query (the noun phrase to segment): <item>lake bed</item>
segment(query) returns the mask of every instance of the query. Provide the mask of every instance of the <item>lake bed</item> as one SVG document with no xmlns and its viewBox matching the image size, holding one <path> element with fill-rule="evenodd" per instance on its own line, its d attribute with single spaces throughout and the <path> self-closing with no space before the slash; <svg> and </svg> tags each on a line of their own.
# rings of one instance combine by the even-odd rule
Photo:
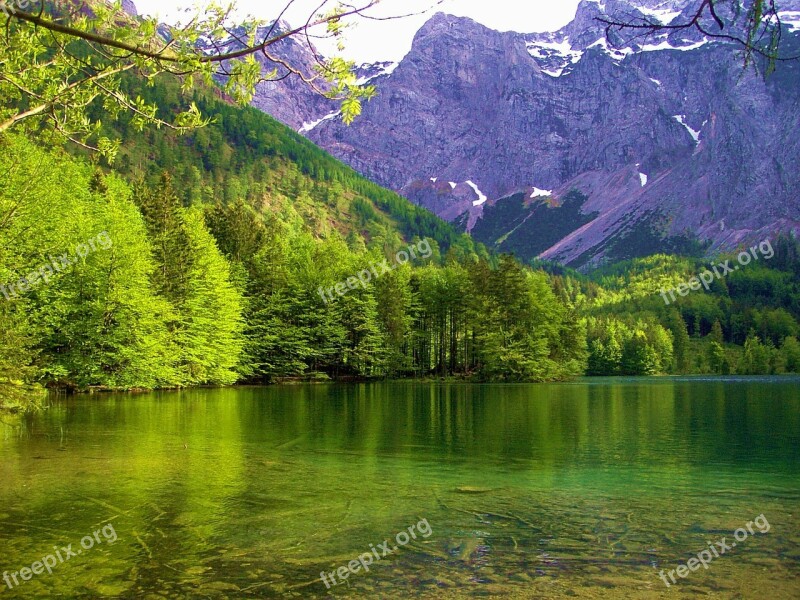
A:
<svg viewBox="0 0 800 600">
<path fill-rule="evenodd" d="M 14 586 L 0 582 L 5 597 L 132 598 L 468 598 L 679 598 L 699 595 L 721 598 L 800 598 L 800 378 L 729 378 L 590 379 L 564 384 L 508 385 L 383 383 L 280 386 L 54 398 L 46 412 L 19 417 L 5 415 L 0 426 L 0 533 L 4 549 L 0 571 L 17 572 L 68 545 L 82 552 Z M 765 533 L 755 526 L 736 546 L 668 586 L 661 577 L 725 538 L 729 546 L 737 531 L 761 515 L 770 528 Z M 342 568 L 349 572 L 345 581 L 328 588 L 319 575 Z M 377 559 L 353 572 L 346 566 L 367 552 Z M 414 539 L 397 536 L 422 523 Z M 111 524 L 114 542 L 101 531 Z"/>
</svg>

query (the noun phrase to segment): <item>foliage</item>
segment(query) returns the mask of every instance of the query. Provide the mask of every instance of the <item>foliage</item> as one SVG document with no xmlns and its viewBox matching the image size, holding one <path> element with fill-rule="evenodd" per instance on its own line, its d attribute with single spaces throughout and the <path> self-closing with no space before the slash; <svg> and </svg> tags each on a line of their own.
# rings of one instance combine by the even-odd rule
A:
<svg viewBox="0 0 800 600">
<path fill-rule="evenodd" d="M 134 181 L 158 186 L 165 171 L 170 173 L 174 181 L 180 181 L 173 191 L 184 205 L 242 202 L 296 225 L 306 224 L 316 235 L 325 236 L 337 231 L 344 235 L 356 234 L 376 243 L 397 241 L 399 233 L 402 238 L 427 237 L 435 240 L 444 252 L 456 245 L 465 256 L 476 252 L 487 258 L 486 250 L 428 211 L 367 180 L 292 130 L 254 108 L 240 108 L 227 104 L 206 88 L 198 88 L 187 97 L 182 96 L 175 78 L 163 77 L 154 79 L 151 87 L 144 89 L 134 77 L 123 82 L 131 91 L 136 90 L 166 114 L 181 111 L 189 102 L 196 105 L 214 122 L 202 129 L 181 137 L 171 130 L 148 128 L 140 132 L 126 115 L 105 124 L 102 134 L 112 139 L 125 140 L 113 165 L 115 171 Z"/>
<path fill-rule="evenodd" d="M 41 149 L 20 135 L 5 136 L 0 191 L 0 247 L 4 252 L 0 268 L 5 282 L 16 282 L 56 255 L 67 252 L 72 262 L 60 274 L 2 302 L 0 316 L 7 325 L 0 339 L 0 373 L 8 390 L 31 384 L 72 388 L 131 389 L 267 381 L 324 374 L 329 377 L 456 376 L 519 381 L 560 379 L 581 374 L 585 365 L 585 334 L 573 311 L 555 291 L 552 278 L 504 256 L 497 267 L 464 244 L 453 245 L 444 257 L 436 241 L 429 238 L 430 259 L 398 267 L 394 255 L 408 245 L 385 220 L 382 238 L 370 241 L 352 231 L 346 236 L 334 228 L 321 232 L 300 216 L 286 221 L 268 205 L 242 201 L 187 207 L 182 203 L 179 179 L 165 173 L 154 182 L 140 181 L 131 187 L 114 173 L 107 173 L 58 151 Z M 331 302 L 319 292 L 385 260 L 394 267 L 387 274 Z M 72 249 L 97 237 L 101 231 L 109 243 L 84 256 L 69 254 Z M 387 217 L 376 210 L 363 218 L 367 228 Z"/>
<path fill-rule="evenodd" d="M 566 276 L 563 285 L 574 290 L 570 295 L 590 321 L 589 341 L 590 347 L 589 370 L 590 374 L 620 374 L 623 344 L 629 337 L 619 330 L 622 324 L 631 329 L 637 321 L 659 323 L 672 334 L 673 365 L 662 364 L 663 372 L 676 374 L 703 373 L 777 374 L 798 372 L 796 341 L 800 327 L 800 288 L 797 277 L 800 267 L 800 243 L 793 237 L 781 235 L 771 242 L 775 252 L 773 258 L 749 265 L 712 284 L 710 292 L 700 291 L 681 298 L 667 307 L 660 292 L 688 280 L 707 267 L 701 261 L 675 256 L 659 255 L 604 267 L 585 277 Z"/>
<path fill-rule="evenodd" d="M 782 22 L 782 13 L 779 0 L 700 0 L 692 12 L 667 24 L 662 23 L 657 17 L 646 15 L 640 18 L 632 18 L 625 13 L 597 19 L 606 26 L 606 36 L 612 44 L 621 46 L 643 37 L 660 34 L 673 34 L 694 30 L 706 37 L 729 42 L 743 49 L 744 68 L 753 65 L 762 66 L 767 76 L 774 71 L 777 62 L 799 60 L 800 56 L 788 54 L 783 49 L 786 30 Z"/>
<path fill-rule="evenodd" d="M 588 277 L 544 262 L 525 267 L 510 256 L 498 257 L 425 210 L 364 179 L 297 134 L 254 109 L 230 106 L 209 86 L 175 76 L 168 65 L 189 61 L 189 73 L 212 74 L 196 54 L 194 33 L 178 33 L 171 48 L 159 47 L 154 28 L 107 8 L 84 14 L 58 3 L 37 17 L 80 29 L 60 33 L 15 12 L 3 44 L 17 44 L 0 58 L 0 118 L 0 284 L 0 375 L 0 402 L 18 406 L 43 386 L 122 389 L 275 381 L 287 378 L 461 377 L 482 381 L 549 381 L 581 375 L 649 375 L 698 372 L 750 374 L 796 372 L 800 366 L 800 288 L 800 246 L 795 238 L 776 239 L 774 260 L 751 265 L 714 284 L 708 294 L 698 292 L 665 307 L 659 292 L 689 279 L 704 267 L 698 259 L 659 255 L 607 266 Z M 60 150 L 56 131 L 83 144 L 92 136 L 115 161 L 103 167 Z M 584 201 L 574 194 L 560 207 L 537 204 L 541 231 L 554 236 Z M 333 301 L 323 291 L 387 260 L 389 272 Z M 228 91 L 242 100 L 259 75 L 249 59 L 238 66 L 222 61 L 232 74 Z M 358 110 L 348 64 L 337 63 L 328 82 L 355 116 Z M 432 247 L 429 259 L 401 266 L 394 263 L 397 251 L 425 239 Z M 80 254 L 76 249 L 102 237 L 110 243 Z M 110 35 L 119 43 L 107 54 L 98 51 Z M 523 238 L 508 238 L 501 247 L 523 248 Z M 218 11 L 201 23 L 204 27 L 225 17 Z M 521 213 L 528 208 L 520 197 L 510 208 Z M 51 118 L 51 128 L 42 127 L 36 116 Z M 53 255 L 69 257 L 57 269 Z M 20 124 L 22 135 L 3 131 Z M 338 20 L 327 20 L 338 36 Z M 37 285 L 26 279 L 39 272 Z"/>
<path fill-rule="evenodd" d="M 61 155 L 41 150 L 21 138 L 7 137 L 0 158 L 0 214 L 4 215 L 0 236 L 0 246 L 4 247 L 3 280 L 10 283 L 39 274 L 38 281 L 27 291 L 3 300 L 3 313 L 13 316 L 16 336 L 23 338 L 23 353 L 27 382 L 58 383 L 69 386 L 150 387 L 171 381 L 170 348 L 163 319 L 170 307 L 150 289 L 150 278 L 154 267 L 144 225 L 125 184 L 113 175 L 105 179 L 102 186 L 94 185 L 91 168 Z M 78 248 L 101 238 L 109 243 L 81 256 Z"/>
<path fill-rule="evenodd" d="M 303 38 L 309 30 L 319 33 L 319 27 L 327 28 L 327 35 L 342 39 L 342 18 L 360 15 L 376 4 L 376 0 L 357 6 L 341 3 L 328 12 L 310 16 L 304 26 L 283 32 L 275 23 L 248 18 L 234 23 L 233 4 L 225 8 L 214 3 L 202 6 L 183 23 L 168 27 L 152 18 L 133 17 L 123 11 L 120 4 L 96 0 L 87 4 L 70 0 L 43 1 L 40 11 L 27 12 L 27 6 L 7 6 L 3 35 L 0 39 L 0 134 L 14 127 L 34 131 L 44 126 L 50 132 L 113 158 L 120 145 L 100 133 L 102 121 L 94 107 L 102 106 L 112 120 L 127 112 L 134 127 L 140 130 L 148 126 L 167 127 L 181 134 L 209 123 L 195 104 L 160 118 L 159 106 L 123 88 L 121 74 L 133 72 L 146 81 L 166 72 L 180 77 L 182 91 L 189 93 L 199 80 L 210 86 L 215 76 L 224 78 L 224 91 L 241 104 L 248 104 L 259 82 L 281 79 L 292 73 L 301 78 L 313 91 L 340 102 L 343 121 L 350 123 L 361 111 L 361 101 L 373 97 L 375 88 L 357 85 L 353 64 L 338 57 L 319 61 L 317 72 L 309 73 L 274 54 L 274 45 L 292 36 Z"/>
</svg>

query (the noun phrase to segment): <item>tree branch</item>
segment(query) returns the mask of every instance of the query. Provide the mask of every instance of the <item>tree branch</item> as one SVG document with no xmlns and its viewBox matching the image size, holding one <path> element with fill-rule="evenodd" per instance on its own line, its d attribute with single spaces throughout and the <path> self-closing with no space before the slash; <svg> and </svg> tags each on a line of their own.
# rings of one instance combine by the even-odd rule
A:
<svg viewBox="0 0 800 600">
<path fill-rule="evenodd" d="M 62 24 L 35 14 L 19 11 L 15 11 L 10 17 L 36 25 L 45 29 L 105 46 L 127 51 L 135 55 L 160 61 L 175 63 L 186 62 L 183 57 L 165 53 L 169 46 L 160 51 L 153 51 L 141 46 L 120 41 L 110 37 Z M 215 63 L 242 58 L 260 51 L 284 39 L 294 36 L 307 29 L 334 22 L 346 17 L 360 14 L 378 4 L 382 0 L 370 0 L 366 6 L 323 17 L 265 40 L 254 46 L 249 46 L 240 50 L 211 56 L 198 56 L 199 63 Z"/>
<path fill-rule="evenodd" d="M 41 114 L 58 103 L 58 99 L 66 93 L 78 87 L 89 83 L 93 83 L 131 69 L 135 65 L 132 64 L 106 71 L 102 71 L 72 83 L 58 91 L 53 98 L 35 107 L 11 117 L 11 118 L 0 124 L 0 133 L 4 132 L 17 123 L 27 118 Z M 42 98 L 34 94 L 30 94 L 34 97 Z"/>
<path fill-rule="evenodd" d="M 768 60 L 772 63 L 800 60 L 800 56 L 780 56 L 776 51 L 781 38 L 781 20 L 773 0 L 769 1 L 769 7 L 766 11 L 754 9 L 748 23 L 748 40 L 730 33 L 722 33 L 727 26 L 718 13 L 718 5 L 721 0 L 702 0 L 694 16 L 687 22 L 676 24 L 664 24 L 646 19 L 641 22 L 616 20 L 611 18 L 599 17 L 595 19 L 606 26 L 606 39 L 613 44 L 611 37 L 613 31 L 621 32 L 625 30 L 640 31 L 645 35 L 656 34 L 660 32 L 673 32 L 695 29 L 709 38 L 728 41 L 741 46 L 745 49 L 747 63 L 751 55 L 756 54 Z M 758 45 L 773 24 L 773 19 L 777 25 L 777 31 L 771 32 L 775 37 L 767 50 Z M 710 31 L 702 22 L 707 11 L 719 29 L 719 32 Z M 756 0 L 759 6 L 763 7 L 764 0 Z M 760 30 L 760 36 L 755 39 Z"/>
</svg>

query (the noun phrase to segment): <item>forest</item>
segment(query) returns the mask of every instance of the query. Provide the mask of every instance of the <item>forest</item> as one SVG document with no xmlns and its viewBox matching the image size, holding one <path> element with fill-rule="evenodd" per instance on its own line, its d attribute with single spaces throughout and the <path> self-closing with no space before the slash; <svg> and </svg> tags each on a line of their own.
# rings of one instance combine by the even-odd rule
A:
<svg viewBox="0 0 800 600">
<path fill-rule="evenodd" d="M 367 181 L 300 136 L 255 109 L 234 107 L 217 92 L 200 87 L 184 98 L 176 81 L 164 76 L 140 92 L 167 114 L 192 102 L 212 121 L 183 137 L 167 129 L 137 127 L 130 116 L 103 120 L 104 134 L 123 141 L 114 163 L 36 132 L 4 133 L 0 138 L 0 284 L 16 293 L 0 296 L 0 396 L 6 407 L 26 407 L 48 388 L 72 390 L 143 389 L 306 380 L 386 378 L 461 378 L 477 381 L 552 381 L 587 375 L 645 375 L 707 373 L 776 374 L 799 371 L 800 357 L 798 340 L 800 249 L 795 239 L 775 239 L 776 257 L 716 282 L 710 293 L 697 293 L 665 307 L 658 290 L 675 286 L 703 269 L 700 259 L 660 255 L 613 264 L 585 273 L 493 253 L 428 212 Z M 424 239 L 433 247 L 431 260 L 409 263 L 329 304 L 317 293 Z M 51 258 L 65 255 L 72 258 L 58 270 Z M 138 81 L 130 76 L 123 83 L 135 92 Z"/>
<path fill-rule="evenodd" d="M 798 343 L 800 310 L 800 243 L 793 237 L 778 234 L 770 243 L 775 255 L 768 261 L 755 262 L 713 282 L 709 292 L 697 291 L 666 305 L 661 290 L 672 288 L 706 270 L 713 261 L 661 254 L 604 266 L 588 275 L 558 277 L 562 294 L 575 304 L 587 323 L 589 344 L 588 375 L 670 374 L 771 375 L 800 372 L 800 347 Z M 735 252 L 717 258 L 734 258 Z"/>
<path fill-rule="evenodd" d="M 124 176 L 57 149 L 46 149 L 24 136 L 6 135 L 0 160 L 0 240 L 3 250 L 0 279 L 24 291 L 0 302 L 2 383 L 9 406 L 31 397 L 29 385 L 77 390 L 157 388 L 273 381 L 294 377 L 322 379 L 337 378 L 460 376 L 505 380 L 556 380 L 582 373 L 584 359 L 584 335 L 571 309 L 557 298 L 546 274 L 526 268 L 511 258 L 482 256 L 465 240 L 446 246 L 450 238 L 427 237 L 433 250 L 431 261 L 396 268 L 366 288 L 360 288 L 329 305 L 316 293 L 395 253 L 405 241 L 391 218 L 373 202 L 336 182 L 319 183 L 291 164 L 287 178 L 273 177 L 289 190 L 271 189 L 255 204 L 244 197 L 208 202 L 187 200 L 177 177 L 166 167 L 156 181 Z M 30 283 L 23 279 L 51 256 L 66 253 L 75 258 L 55 277 Z M 356 213 L 344 222 L 362 225 L 341 231 L 327 222 L 333 211 Z M 102 235 L 109 242 L 88 253 L 79 249 Z M 316 206 L 311 194 L 324 194 L 328 201 Z M 303 211 L 315 210 L 323 219 L 316 221 Z M 293 193 L 309 196 L 295 204 Z"/>
</svg>

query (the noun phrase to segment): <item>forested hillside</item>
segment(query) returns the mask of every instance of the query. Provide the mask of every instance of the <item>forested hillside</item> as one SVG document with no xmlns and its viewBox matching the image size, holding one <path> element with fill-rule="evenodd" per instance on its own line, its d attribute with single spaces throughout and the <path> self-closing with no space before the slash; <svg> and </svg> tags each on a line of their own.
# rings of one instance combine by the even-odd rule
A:
<svg viewBox="0 0 800 600">
<path fill-rule="evenodd" d="M 718 257 L 717 264 L 728 264 L 734 271 L 721 278 L 715 277 L 708 290 L 701 289 L 673 297 L 667 292 L 687 283 L 710 268 L 708 262 L 676 256 L 658 255 L 610 265 L 586 277 L 574 272 L 558 275 L 556 285 L 564 300 L 576 306 L 587 322 L 589 355 L 587 375 L 648 375 L 660 373 L 687 374 L 729 374 L 762 375 L 800 372 L 800 283 L 800 243 L 793 237 L 780 236 L 761 245 L 768 253 L 745 266 L 738 264 L 737 254 Z"/>
<path fill-rule="evenodd" d="M 570 307 L 554 295 L 549 277 L 507 258 L 498 260 L 438 218 L 362 178 L 269 117 L 254 110 L 234 108 L 207 89 L 183 99 L 175 83 L 165 78 L 143 91 L 167 113 L 193 100 L 215 122 L 185 137 L 155 128 L 136 129 L 125 117 L 107 122 L 105 134 L 123 141 L 118 157 L 111 165 L 98 164 L 96 155 L 45 147 L 46 137 L 5 134 L 0 162 L 0 282 L 6 283 L 0 305 L 1 388 L 7 404 L 14 404 L 31 385 L 81 389 L 151 388 L 278 380 L 289 377 L 467 376 L 485 380 L 556 380 L 584 372 L 584 331 Z M 347 294 L 331 302 L 321 293 L 385 261 L 389 268 L 366 285 L 347 286 Z M 398 253 L 423 245 L 431 251 L 401 266 Z"/>
<path fill-rule="evenodd" d="M 127 77 L 122 85 L 133 95 L 140 95 L 144 101 L 155 106 L 164 117 L 181 112 L 194 104 L 211 123 L 184 135 L 162 128 L 139 128 L 133 115 L 121 113 L 117 119 L 103 119 L 103 134 L 123 142 L 112 168 L 128 179 L 156 184 L 166 170 L 177 180 L 176 193 L 184 204 L 227 202 L 242 200 L 291 220 L 299 217 L 315 233 L 324 235 L 335 229 L 346 235 L 357 232 L 369 239 L 385 239 L 390 242 L 415 236 L 432 237 L 445 250 L 455 245 L 470 253 L 474 251 L 487 258 L 485 250 L 473 246 L 472 240 L 426 210 L 412 204 L 402 197 L 367 180 L 298 134 L 256 109 L 233 105 L 218 91 L 203 86 L 183 95 L 177 79 L 161 76 L 145 88 L 135 77 Z"/>
<path fill-rule="evenodd" d="M 663 373 L 783 373 L 800 369 L 797 241 L 783 237 L 776 242 L 774 259 L 749 266 L 714 284 L 710 293 L 694 293 L 667 307 L 659 292 L 687 280 L 704 268 L 697 260 L 662 255 L 610 266 L 587 277 L 565 269 L 534 270 L 509 257 L 495 258 L 431 214 L 370 183 L 268 117 L 250 109 L 239 110 L 201 90 L 194 98 L 217 122 L 186 137 L 155 129 L 136 130 L 122 119 L 106 129 L 125 142 L 114 165 L 98 165 L 94 156 L 71 156 L 58 148 L 42 149 L 42 139 L 6 134 L 2 139 L 0 198 L 0 282 L 0 361 L 4 402 L 13 406 L 32 385 L 68 388 L 151 388 L 304 378 L 460 376 L 493 381 L 549 380 L 581 375 L 649 375 Z M 323 292 L 386 260 L 391 267 L 384 275 L 333 300 Z M 148 90 L 166 111 L 174 109 L 175 88 L 167 80 Z M 424 242 L 431 252 L 404 265 L 394 264 L 396 253 Z"/>
</svg>

